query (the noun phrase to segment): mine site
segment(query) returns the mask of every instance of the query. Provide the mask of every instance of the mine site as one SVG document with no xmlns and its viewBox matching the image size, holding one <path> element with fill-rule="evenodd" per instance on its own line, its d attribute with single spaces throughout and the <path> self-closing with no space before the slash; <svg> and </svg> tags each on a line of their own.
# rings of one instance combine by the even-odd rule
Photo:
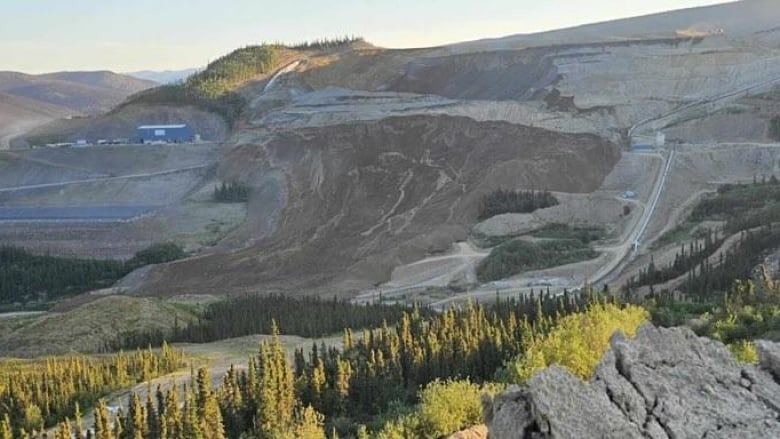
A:
<svg viewBox="0 0 780 439">
<path fill-rule="evenodd" d="M 57 434 L 82 401 L 89 434 L 129 421 L 143 403 L 147 430 L 98 438 L 363 438 L 773 437 L 780 434 L 777 399 L 780 283 L 780 7 L 771 0 L 742 0 L 624 18 L 552 30 L 409 48 L 386 48 L 366 37 L 323 39 L 299 44 L 261 43 L 228 51 L 199 69 L 129 74 L 95 71 L 31 74 L 0 70 L 0 359 L 0 436 L 13 439 L 29 432 Z M 156 370 L 88 394 L 94 397 L 35 405 L 40 416 L 1 403 L 16 390 L 2 382 L 39 361 L 63 362 L 66 355 L 109 362 L 160 361 Z M 205 435 L 165 436 L 151 421 L 160 408 L 197 405 L 199 417 L 218 406 L 219 423 L 198 422 Z M 271 364 L 290 365 L 290 419 L 263 418 L 264 407 L 286 407 L 281 399 L 268 402 L 243 387 L 250 378 L 282 383 L 287 375 L 264 376 Z M 473 391 L 473 419 L 439 428 L 427 404 Z M 698 388 L 703 381 L 723 406 L 672 392 Z M 569 356 L 565 343 L 586 338 Z"/>
</svg>

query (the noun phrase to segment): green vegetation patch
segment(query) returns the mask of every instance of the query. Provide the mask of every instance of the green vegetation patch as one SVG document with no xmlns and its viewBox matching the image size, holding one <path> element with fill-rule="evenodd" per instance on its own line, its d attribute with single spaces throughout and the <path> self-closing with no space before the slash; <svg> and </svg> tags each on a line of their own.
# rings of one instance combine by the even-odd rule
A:
<svg viewBox="0 0 780 439">
<path fill-rule="evenodd" d="M 181 84 L 166 85 L 141 92 L 129 98 L 118 110 L 129 104 L 186 105 L 194 106 L 218 114 L 231 124 L 237 120 L 245 105 L 245 100 L 235 91 L 240 85 L 261 74 L 267 74 L 279 67 L 282 46 L 263 44 L 265 45 L 250 46 L 236 50 L 212 62 L 202 71 L 193 75 Z"/>
<path fill-rule="evenodd" d="M 551 207 L 559 204 L 557 198 L 549 192 L 545 191 L 515 191 L 499 189 L 483 196 L 480 207 L 479 216 L 479 220 L 485 220 L 497 215 L 509 213 L 530 213 L 536 210 Z"/>
<path fill-rule="evenodd" d="M 171 331 L 133 331 L 122 334 L 116 342 L 110 346 L 110 350 L 126 349 L 161 345 L 163 341 L 203 343 L 257 334 L 270 334 L 276 324 L 284 335 L 294 335 L 310 338 L 324 337 L 340 333 L 346 328 L 362 329 L 381 326 L 383 322 L 396 323 L 408 309 L 404 306 L 379 304 L 357 305 L 339 300 L 326 300 L 314 297 L 292 298 L 281 295 L 253 295 L 224 300 L 206 305 L 197 322 L 175 328 Z M 431 315 L 432 311 L 420 310 L 421 315 Z"/>
<path fill-rule="evenodd" d="M 589 379 L 609 346 L 609 342 L 615 332 L 621 331 L 629 337 L 634 337 L 639 327 L 649 319 L 649 314 L 645 309 L 637 306 L 622 307 L 614 304 L 596 304 L 585 312 L 572 314 L 560 319 L 550 331 L 537 337 L 530 337 L 524 344 L 524 354 L 508 364 L 506 372 L 510 382 L 518 384 L 524 383 L 536 373 L 552 365 L 562 366 L 583 380 Z"/>
<path fill-rule="evenodd" d="M 606 238 L 606 231 L 603 227 L 593 226 L 571 226 L 567 224 L 557 223 L 552 223 L 546 225 L 540 229 L 533 231 L 528 235 L 538 238 L 565 240 L 576 240 L 586 244 Z"/>
<path fill-rule="evenodd" d="M 186 360 L 182 352 L 165 346 L 160 352 L 140 351 L 130 354 L 121 353 L 107 357 L 74 356 L 47 358 L 31 361 L 0 361 L 0 429 L 12 433 L 14 437 L 29 437 L 21 434 L 22 430 L 29 432 L 40 431 L 62 421 L 66 417 L 80 421 L 80 410 L 92 407 L 98 399 L 113 392 L 175 371 L 186 366 Z"/>
<path fill-rule="evenodd" d="M 780 284 L 766 276 L 759 281 L 735 281 L 727 293 L 717 297 L 709 297 L 709 301 L 697 303 L 679 299 L 668 293 L 662 293 L 651 299 L 646 305 L 652 316 L 653 323 L 660 326 L 672 327 L 686 324 L 691 325 L 696 333 L 722 342 L 730 346 L 740 361 L 750 362 L 752 354 L 750 346 L 745 343 L 757 339 L 776 339 L 775 334 L 780 333 Z"/>
<path fill-rule="evenodd" d="M 780 204 L 780 182 L 773 176 L 767 181 L 744 185 L 727 184 L 719 187 L 717 193 L 714 197 L 700 201 L 694 209 L 691 215 L 691 221 L 702 221 L 709 220 L 734 222 L 739 217 L 751 216 L 750 217 L 758 216 L 768 209 L 775 213 L 779 211 L 771 208 Z"/>
<path fill-rule="evenodd" d="M 694 238 L 693 233 L 698 224 L 690 220 L 677 225 L 673 228 L 664 233 L 661 237 L 654 242 L 651 248 L 653 250 L 659 249 L 671 244 L 688 241 Z"/>
<path fill-rule="evenodd" d="M 243 184 L 236 182 L 222 182 L 221 186 L 216 186 L 214 189 L 213 197 L 215 201 L 226 203 L 243 203 L 248 201 L 250 192 L 250 188 Z"/>
<path fill-rule="evenodd" d="M 171 243 L 163 243 L 154 245 L 139 252 L 129 261 L 86 259 L 34 255 L 21 248 L 6 246 L 0 247 L 0 305 L 20 303 L 27 305 L 23 309 L 40 309 L 41 305 L 89 291 L 107 288 L 134 270 L 146 265 L 168 262 L 184 257 L 184 253 L 179 245 Z"/>
<path fill-rule="evenodd" d="M 502 279 L 528 271 L 544 269 L 596 258 L 599 254 L 588 245 L 579 240 L 558 240 L 533 242 L 517 239 L 500 245 L 493 250 L 488 257 L 483 260 L 477 269 L 478 278 L 482 282 L 487 282 Z"/>
</svg>

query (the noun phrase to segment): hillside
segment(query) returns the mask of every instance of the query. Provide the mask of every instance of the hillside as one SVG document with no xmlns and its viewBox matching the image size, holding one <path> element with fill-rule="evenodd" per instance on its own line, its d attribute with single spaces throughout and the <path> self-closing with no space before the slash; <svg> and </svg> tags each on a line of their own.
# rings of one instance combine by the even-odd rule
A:
<svg viewBox="0 0 780 439">
<path fill-rule="evenodd" d="M 21 134 L 31 127 L 44 123 L 51 120 L 66 117 L 74 113 L 71 109 L 41 102 L 21 97 L 0 93 L 0 149 L 7 149 L 9 141 L 11 137 Z"/>
<path fill-rule="evenodd" d="M 780 83 L 780 34 L 773 29 L 777 6 L 755 0 L 679 11 L 512 38 L 527 39 L 528 44 L 475 42 L 475 51 L 458 45 L 407 50 L 381 49 L 356 38 L 291 47 L 276 45 L 247 46 L 221 57 L 183 83 L 141 91 L 104 116 L 53 123 L 19 140 L 20 147 L 76 138 L 117 138 L 143 123 L 187 122 L 205 139 L 222 143 L 201 171 L 176 167 L 150 181 L 125 177 L 104 190 L 78 191 L 86 183 L 61 181 L 62 187 L 31 187 L 44 181 L 37 172 L 9 187 L 4 199 L 18 206 L 38 200 L 49 205 L 82 205 L 112 199 L 138 206 L 165 203 L 166 208 L 141 221 L 118 227 L 121 243 L 139 236 L 159 236 L 176 229 L 177 216 L 191 213 L 193 193 L 215 222 L 225 213 L 229 225 L 196 246 L 199 257 L 152 269 L 133 291 L 156 295 L 221 292 L 229 295 L 258 290 L 355 296 L 369 302 L 381 292 L 443 306 L 465 298 L 462 289 L 471 288 L 476 298 L 522 293 L 540 285 L 573 290 L 589 282 L 626 281 L 655 257 L 649 245 L 685 219 L 686 207 L 721 184 L 776 173 L 775 157 L 774 125 L 780 98 L 774 90 Z M 480 283 L 475 270 L 496 244 L 513 239 L 535 240 L 536 229 L 553 230 L 562 223 L 598 231 L 598 237 L 583 254 L 599 256 L 573 264 L 521 273 L 497 273 L 495 282 Z M 513 212 L 479 221 L 481 197 L 497 189 L 554 191 L 560 204 L 537 212 Z M 208 185 L 237 181 L 251 193 L 241 221 L 220 204 L 206 205 Z M 26 228 L 9 230 L 5 239 L 24 245 Z M 188 244 L 204 224 L 184 220 Z M 652 148 L 658 130 L 666 131 L 668 144 Z M 35 165 L 61 165 L 41 152 Z M 163 180 L 171 182 L 151 195 L 146 193 Z M 658 257 L 673 257 L 673 243 Z M 650 151 L 632 151 L 635 144 L 650 146 Z M 34 234 L 51 237 L 37 226 Z M 700 32 L 717 25 L 717 32 Z"/>
<path fill-rule="evenodd" d="M 31 75 L 14 72 L 0 72 L 0 93 L 28 99 L 47 104 L 68 108 L 75 114 L 82 114 L 93 115 L 105 112 L 122 102 L 126 97 L 139 91 L 153 87 L 155 83 L 109 72 L 62 72 L 39 75 Z"/>
<path fill-rule="evenodd" d="M 729 38 L 749 38 L 760 40 L 766 35 L 780 31 L 777 26 L 780 21 L 780 4 L 772 0 L 738 0 L 715 5 L 684 9 L 599 23 L 589 24 L 563 29 L 531 34 L 521 34 L 497 38 L 454 44 L 448 47 L 456 51 L 501 50 L 524 47 L 590 44 L 600 42 L 640 41 L 647 40 L 674 38 L 682 36 L 695 36 L 724 35 Z"/>
</svg>

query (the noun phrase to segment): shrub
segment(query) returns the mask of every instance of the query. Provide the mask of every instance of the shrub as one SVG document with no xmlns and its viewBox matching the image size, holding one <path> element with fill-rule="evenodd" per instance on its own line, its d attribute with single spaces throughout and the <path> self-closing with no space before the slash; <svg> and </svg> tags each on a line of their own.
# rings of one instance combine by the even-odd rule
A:
<svg viewBox="0 0 780 439">
<path fill-rule="evenodd" d="M 130 263 L 140 266 L 170 262 L 182 258 L 186 255 L 181 246 L 175 243 L 169 242 L 167 243 L 163 243 L 155 244 L 147 248 L 136 253 Z"/>
<path fill-rule="evenodd" d="M 756 347 L 754 343 L 746 341 L 741 341 L 727 346 L 734 356 L 737 361 L 742 364 L 758 364 L 759 360 Z"/>
<path fill-rule="evenodd" d="M 421 426 L 426 437 L 439 438 L 476 425 L 483 423 L 482 402 L 482 395 L 486 394 L 492 397 L 504 388 L 497 384 L 487 384 L 483 387 L 466 380 L 462 381 L 435 381 L 427 386 L 420 394 L 421 404 L 419 412 Z"/>
<path fill-rule="evenodd" d="M 589 310 L 564 317 L 547 333 L 524 338 L 524 353 L 517 359 L 507 365 L 508 378 L 514 383 L 524 383 L 539 371 L 553 364 L 563 367 L 583 379 L 589 379 L 598 363 L 608 348 L 610 339 L 615 332 L 620 330 L 629 337 L 634 337 L 638 328 L 649 319 L 648 311 L 640 307 L 634 306 L 621 307 L 611 304 L 595 304 Z"/>
<path fill-rule="evenodd" d="M 505 388 L 502 384 L 489 383 L 481 386 L 468 380 L 434 381 L 419 393 L 420 403 L 415 412 L 401 416 L 394 420 L 387 423 L 377 436 L 378 439 L 403 439 L 407 438 L 434 439 L 444 437 L 464 429 L 484 423 L 482 411 L 482 395 L 494 396 Z"/>
</svg>

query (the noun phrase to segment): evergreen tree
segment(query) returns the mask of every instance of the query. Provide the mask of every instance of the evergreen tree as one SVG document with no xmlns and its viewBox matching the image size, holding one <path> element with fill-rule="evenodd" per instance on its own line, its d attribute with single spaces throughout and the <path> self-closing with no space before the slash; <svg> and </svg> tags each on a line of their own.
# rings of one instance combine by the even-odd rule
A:
<svg viewBox="0 0 780 439">
<path fill-rule="evenodd" d="M 95 426 L 94 424 L 95 439 L 115 439 L 114 433 L 112 429 L 109 410 L 104 401 L 100 400 L 95 410 Z"/>
</svg>

